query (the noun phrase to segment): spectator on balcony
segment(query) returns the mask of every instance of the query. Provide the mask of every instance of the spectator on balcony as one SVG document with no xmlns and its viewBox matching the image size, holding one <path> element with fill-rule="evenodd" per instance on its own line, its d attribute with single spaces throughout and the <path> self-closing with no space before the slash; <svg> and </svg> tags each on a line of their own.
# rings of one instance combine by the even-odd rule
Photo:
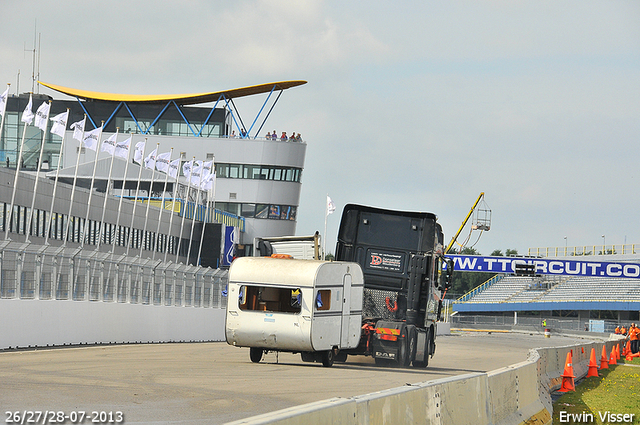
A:
<svg viewBox="0 0 640 425">
<path fill-rule="evenodd" d="M 302 139 L 300 133 L 297 133 L 295 139 L 296 142 L 302 142 Z"/>
<path fill-rule="evenodd" d="M 277 138 L 277 133 L 275 129 L 272 134 L 272 140 L 277 140 L 278 136 Z"/>
<path fill-rule="evenodd" d="M 286 132 L 282 132 L 282 134 L 280 138 L 281 141 L 287 141 L 288 139 L 287 134 L 286 136 Z"/>
<path fill-rule="evenodd" d="M 241 138 L 245 138 L 247 137 L 247 133 L 245 129 L 243 127 L 240 134 L 241 136 Z"/>
<path fill-rule="evenodd" d="M 272 139 L 272 135 L 269 131 L 265 137 L 267 140 L 271 140 Z"/>
</svg>

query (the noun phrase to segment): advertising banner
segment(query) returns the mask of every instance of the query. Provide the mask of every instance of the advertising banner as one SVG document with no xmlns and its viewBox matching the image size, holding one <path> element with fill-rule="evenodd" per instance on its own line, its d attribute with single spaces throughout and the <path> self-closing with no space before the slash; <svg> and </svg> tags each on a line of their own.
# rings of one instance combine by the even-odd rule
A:
<svg viewBox="0 0 640 425">
<path fill-rule="evenodd" d="M 515 264 L 523 264 L 536 265 L 536 274 L 599 277 L 640 279 L 640 264 L 623 262 L 612 262 L 539 258 L 475 256 L 467 255 L 446 255 L 454 260 L 454 271 L 468 271 L 502 273 L 515 273 Z"/>
</svg>

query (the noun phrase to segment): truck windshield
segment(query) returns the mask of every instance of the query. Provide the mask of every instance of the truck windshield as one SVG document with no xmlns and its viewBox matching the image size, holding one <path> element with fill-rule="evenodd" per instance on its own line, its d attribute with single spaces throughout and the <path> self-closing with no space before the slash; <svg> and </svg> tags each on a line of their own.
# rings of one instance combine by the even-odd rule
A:
<svg viewBox="0 0 640 425">
<path fill-rule="evenodd" d="M 239 307 L 241 310 L 278 312 L 297 314 L 301 311 L 302 296 L 299 288 L 286 288 L 266 286 L 242 285 L 239 294 Z"/>
</svg>

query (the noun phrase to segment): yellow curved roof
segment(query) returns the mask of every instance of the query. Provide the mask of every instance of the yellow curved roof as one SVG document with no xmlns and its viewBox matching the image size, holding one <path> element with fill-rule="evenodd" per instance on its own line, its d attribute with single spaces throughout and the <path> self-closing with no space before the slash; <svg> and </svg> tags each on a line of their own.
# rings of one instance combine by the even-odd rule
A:
<svg viewBox="0 0 640 425">
<path fill-rule="evenodd" d="M 181 105 L 197 104 L 217 101 L 222 93 L 228 98 L 234 98 L 270 92 L 275 85 L 276 90 L 283 90 L 308 83 L 306 81 L 296 80 L 270 83 L 214 92 L 189 94 L 169 95 L 135 95 L 106 93 L 75 89 L 47 83 L 39 81 L 39 84 L 67 95 L 84 99 L 119 102 L 160 103 L 165 103 L 172 100 Z"/>
</svg>

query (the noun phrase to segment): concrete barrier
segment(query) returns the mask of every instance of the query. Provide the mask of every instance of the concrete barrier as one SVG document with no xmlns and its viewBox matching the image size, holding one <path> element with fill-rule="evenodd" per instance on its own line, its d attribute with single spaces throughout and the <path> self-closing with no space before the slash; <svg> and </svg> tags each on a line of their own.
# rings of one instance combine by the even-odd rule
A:
<svg viewBox="0 0 640 425">
<path fill-rule="evenodd" d="M 37 347 L 79 344 L 196 341 L 225 341 L 224 330 L 225 310 L 218 308 L 149 305 L 122 303 L 60 300 L 26 300 L 25 299 L 0 299 L 0 323 L 4 324 L 0 337 L 0 349 L 23 347 Z"/>
<path fill-rule="evenodd" d="M 567 354 L 571 352 L 574 373 L 577 379 L 586 376 L 591 349 L 595 348 L 598 354 L 604 345 L 608 354 L 619 339 L 612 339 L 604 342 L 591 342 L 563 347 L 531 349 L 526 361 L 486 373 L 474 373 L 395 388 L 346 399 L 337 398 L 319 402 L 232 422 L 227 425 L 251 424 L 306 425 L 338 423 L 364 425 L 387 424 L 425 424 L 488 425 L 500 424 L 504 425 L 529 424 L 550 425 L 552 421 L 552 402 L 550 393 L 560 387 Z"/>
</svg>

